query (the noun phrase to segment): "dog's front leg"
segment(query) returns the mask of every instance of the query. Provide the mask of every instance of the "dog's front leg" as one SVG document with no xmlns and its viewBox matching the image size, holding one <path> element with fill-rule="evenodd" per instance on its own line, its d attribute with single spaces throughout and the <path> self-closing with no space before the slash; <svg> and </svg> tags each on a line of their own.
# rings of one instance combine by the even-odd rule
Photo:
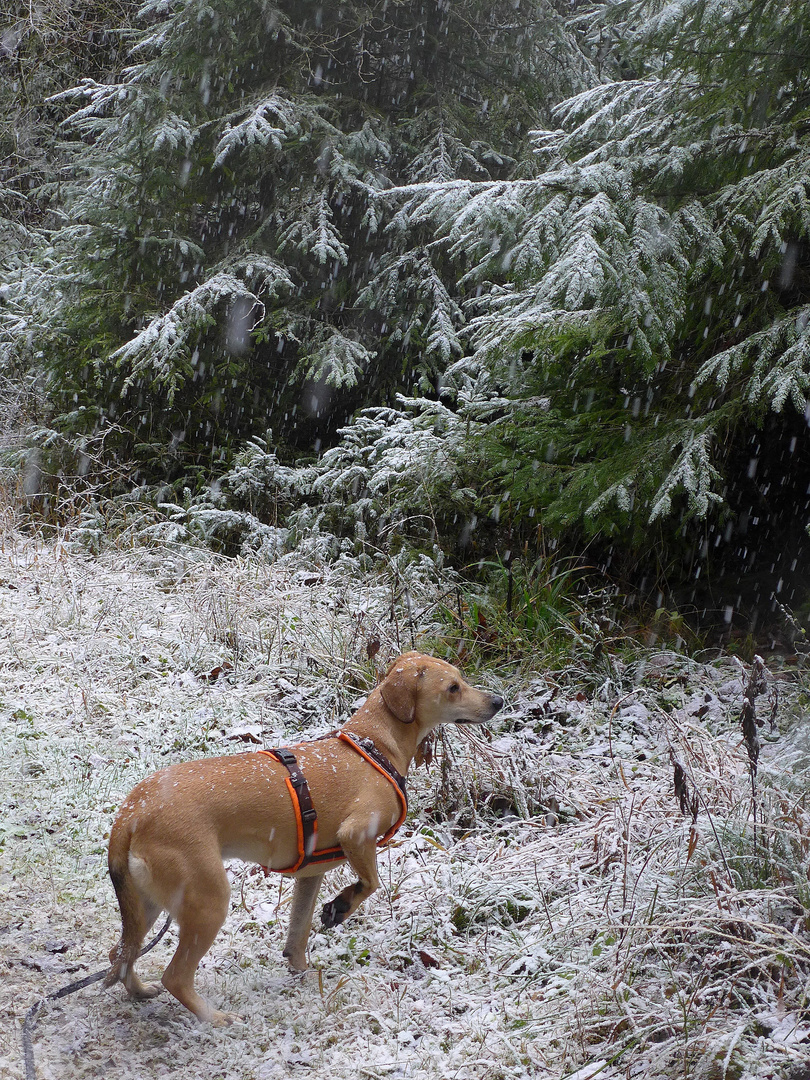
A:
<svg viewBox="0 0 810 1080">
<path fill-rule="evenodd" d="M 288 960 L 289 967 L 296 971 L 303 971 L 307 969 L 306 947 L 318 893 L 323 878 L 323 874 L 315 876 L 296 878 L 294 889 L 287 937 L 282 955 Z"/>
<path fill-rule="evenodd" d="M 341 891 L 334 899 L 323 906 L 321 915 L 323 927 L 330 927 L 340 924 L 353 913 L 366 898 L 379 888 L 380 884 L 377 869 L 375 840 L 368 837 L 368 828 L 364 827 L 359 833 L 350 830 L 344 826 L 338 832 L 338 840 L 350 865 L 358 875 L 358 881 Z"/>
</svg>

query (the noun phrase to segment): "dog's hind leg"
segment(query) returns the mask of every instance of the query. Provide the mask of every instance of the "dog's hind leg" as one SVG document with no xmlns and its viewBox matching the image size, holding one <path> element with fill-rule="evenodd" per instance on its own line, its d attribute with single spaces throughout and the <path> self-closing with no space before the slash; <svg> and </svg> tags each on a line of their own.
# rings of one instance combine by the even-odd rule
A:
<svg viewBox="0 0 810 1080">
<path fill-rule="evenodd" d="M 179 941 L 173 957 L 162 977 L 162 983 L 169 992 L 200 1019 L 218 1026 L 240 1019 L 236 1014 L 221 1012 L 212 1008 L 194 989 L 195 974 L 200 961 L 210 947 L 226 918 L 230 894 L 228 879 L 218 855 L 213 855 L 204 865 L 195 867 L 192 875 L 188 875 L 176 910 L 171 911 L 179 929 Z"/>
<path fill-rule="evenodd" d="M 157 905 L 145 898 L 142 898 L 144 916 L 143 925 L 143 930 L 144 936 L 146 936 L 156 920 L 162 909 Z M 109 957 L 111 964 L 115 961 L 120 951 L 123 939 L 123 935 L 118 943 L 109 951 Z"/>
<path fill-rule="evenodd" d="M 376 852 L 376 845 L 373 839 L 369 839 L 365 822 L 361 829 L 355 829 L 349 820 L 338 831 L 338 841 L 344 852 L 350 865 L 358 875 L 357 881 L 340 892 L 334 899 L 323 906 L 321 916 L 323 927 L 330 927 L 340 924 L 353 913 L 366 898 L 379 888 L 380 883 L 377 871 Z"/>
<path fill-rule="evenodd" d="M 143 983 L 135 971 L 135 966 L 144 937 L 162 909 L 138 884 L 132 872 L 134 866 L 143 880 L 149 879 L 148 869 L 143 861 L 131 855 L 130 846 L 131 834 L 126 825 L 120 827 L 115 823 L 110 841 L 109 870 L 121 911 L 122 927 L 120 939 L 109 953 L 111 968 L 104 981 L 104 986 L 110 986 L 119 981 L 123 982 L 130 997 L 137 1000 L 153 997 L 159 993 L 159 986 Z"/>
<path fill-rule="evenodd" d="M 119 979 L 123 982 L 130 997 L 135 1000 L 144 1000 L 154 997 L 160 993 L 160 986 L 152 983 L 144 983 L 135 971 L 135 966 L 136 955 L 134 959 L 121 964 Z M 143 929 L 146 936 L 162 910 L 160 907 L 142 898 L 144 914 Z M 124 935 L 110 951 L 109 956 L 111 964 L 115 965 L 117 960 L 122 954 L 124 946 Z"/>
<path fill-rule="evenodd" d="M 323 875 L 296 878 L 293 895 L 287 936 L 282 955 L 287 959 L 290 967 L 295 971 L 303 971 L 307 969 L 306 947 L 311 927 L 314 910 Z"/>
</svg>

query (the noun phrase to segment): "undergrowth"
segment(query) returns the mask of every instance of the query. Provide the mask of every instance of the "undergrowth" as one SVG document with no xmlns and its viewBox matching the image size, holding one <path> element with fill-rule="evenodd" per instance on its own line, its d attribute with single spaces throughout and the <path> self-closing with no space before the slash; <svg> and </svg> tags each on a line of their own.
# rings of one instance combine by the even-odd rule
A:
<svg viewBox="0 0 810 1080">
<path fill-rule="evenodd" d="M 447 729 L 436 738 L 428 771 L 411 770 L 412 818 L 380 863 L 384 887 L 345 930 L 312 936 L 316 986 L 289 988 L 278 953 L 290 892 L 241 863 L 232 868 L 235 904 L 200 977 L 250 1018 L 252 1046 L 259 1045 L 257 1078 L 283 1076 L 298 1054 L 318 1076 L 356 1076 L 357 1061 L 396 1062 L 404 1075 L 556 1078 L 581 1069 L 606 1077 L 760 1078 L 810 1068 L 810 809 L 807 786 L 806 691 L 798 674 L 634 641 L 614 616 L 615 597 L 593 591 L 581 568 L 561 560 L 483 566 L 477 588 L 425 555 L 334 549 L 318 538 L 275 555 L 216 556 L 200 539 L 101 531 L 96 555 L 88 553 L 83 520 L 51 531 L 37 530 L 10 501 L 2 512 L 0 743 L 10 780 L 2 811 L 0 887 L 8 913 L 6 1007 L 17 1021 L 44 984 L 43 968 L 25 966 L 30 951 L 68 938 L 79 910 L 82 946 L 65 953 L 95 971 L 115 935 L 115 905 L 104 871 L 105 834 L 119 801 L 139 778 L 171 761 L 305 739 L 345 720 L 397 652 L 414 647 L 445 653 L 477 682 L 505 695 L 506 708 L 489 730 Z M 87 1046 L 72 1005 L 41 1025 L 41 1056 L 54 1075 L 90 1076 L 94 1057 L 78 1058 L 69 1045 Z M 144 1076 L 153 1065 L 136 1038 L 122 1051 L 108 1044 L 104 1019 L 112 1010 L 115 1030 L 133 1031 L 133 1006 L 107 995 L 82 1000 L 100 1050 Z M 176 1046 L 176 1075 L 254 1076 L 233 1063 L 245 1040 L 233 1031 L 227 1040 Z M 169 1003 L 160 998 L 141 1022 L 178 1023 Z M 16 1046 L 6 1035 L 0 1058 L 12 1077 L 18 1071 Z"/>
</svg>

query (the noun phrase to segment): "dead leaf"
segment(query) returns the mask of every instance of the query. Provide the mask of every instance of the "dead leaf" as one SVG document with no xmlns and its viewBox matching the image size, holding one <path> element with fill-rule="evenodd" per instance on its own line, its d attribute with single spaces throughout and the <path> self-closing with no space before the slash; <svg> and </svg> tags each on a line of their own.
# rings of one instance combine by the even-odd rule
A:
<svg viewBox="0 0 810 1080">
<path fill-rule="evenodd" d="M 414 757 L 415 765 L 418 767 L 423 764 L 428 768 L 433 761 L 434 737 L 433 732 L 418 744 Z"/>
<path fill-rule="evenodd" d="M 698 842 L 699 836 L 694 824 L 690 830 L 687 854 L 687 863 L 695 851 Z"/>
<path fill-rule="evenodd" d="M 254 732 L 247 728 L 243 728 L 232 731 L 224 736 L 230 741 L 241 741 L 246 743 L 261 744 L 263 739 Z"/>
<path fill-rule="evenodd" d="M 232 662 L 225 660 L 221 664 L 214 667 L 209 672 L 201 673 L 198 676 L 201 680 L 209 682 L 214 682 L 223 674 L 233 669 L 233 665 Z"/>
</svg>

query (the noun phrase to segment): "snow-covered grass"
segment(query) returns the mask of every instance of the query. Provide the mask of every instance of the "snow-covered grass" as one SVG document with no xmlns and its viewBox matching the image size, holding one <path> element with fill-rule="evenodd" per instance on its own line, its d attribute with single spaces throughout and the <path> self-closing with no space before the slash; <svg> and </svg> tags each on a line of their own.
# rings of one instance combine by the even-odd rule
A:
<svg viewBox="0 0 810 1080">
<path fill-rule="evenodd" d="M 311 936 L 312 971 L 302 978 L 289 975 L 281 956 L 292 883 L 233 863 L 233 898 L 228 921 L 197 974 L 205 996 L 246 1020 L 222 1031 L 200 1025 L 166 993 L 143 1005 L 96 985 L 42 1010 L 35 1041 L 39 1077 L 161 1077 L 261 1080 L 287 1076 L 468 1078 L 575 1077 L 799 1077 L 810 1067 L 808 880 L 810 817 L 806 808 L 805 698 L 798 683 L 783 682 L 778 724 L 759 759 L 756 848 L 746 751 L 738 728 L 742 675 L 731 659 L 707 665 L 662 650 L 613 659 L 611 682 L 530 667 L 478 673 L 474 679 L 505 694 L 507 706 L 490 733 L 445 732 L 430 772 L 412 773 L 413 811 L 389 852 L 380 856 L 383 887 L 347 925 Z M 357 572 L 350 560 L 329 564 L 297 554 L 269 563 L 221 559 L 199 548 L 165 545 L 106 549 L 95 559 L 71 546 L 69 533 L 48 539 L 22 532 L 8 515 L 0 549 L 0 747 L 3 765 L 0 828 L 0 947 L 2 951 L 0 1073 L 23 1076 L 20 1031 L 23 1015 L 41 995 L 102 966 L 118 932 L 118 912 L 106 871 L 105 840 L 118 803 L 143 775 L 181 758 L 270 746 L 340 724 L 391 654 L 441 635 L 436 604 L 449 582 L 422 568 Z M 673 754 L 700 802 L 696 822 L 681 813 L 673 788 Z M 145 975 L 159 971 L 173 949 L 172 933 L 140 964 Z M 337 870 L 327 878 L 327 899 L 347 875 Z M 378 637 L 382 648 L 373 663 L 367 649 Z"/>
</svg>

